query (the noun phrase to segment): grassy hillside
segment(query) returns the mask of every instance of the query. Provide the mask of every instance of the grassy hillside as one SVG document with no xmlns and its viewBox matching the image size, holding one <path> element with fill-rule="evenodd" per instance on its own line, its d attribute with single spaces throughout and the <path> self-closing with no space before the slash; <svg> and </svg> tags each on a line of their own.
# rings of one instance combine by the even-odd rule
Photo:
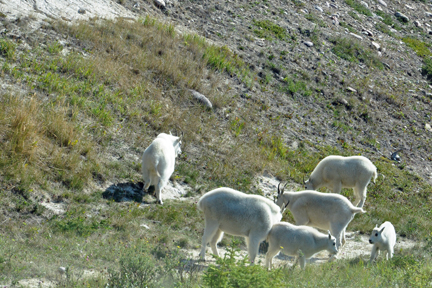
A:
<svg viewBox="0 0 432 288">
<path fill-rule="evenodd" d="M 20 285 L 18 281 L 31 278 L 44 279 L 65 287 L 178 287 L 251 287 L 322 286 L 382 286 L 424 287 L 432 283 L 431 246 L 431 186 L 417 172 L 421 167 L 409 168 L 405 160 L 398 164 L 379 153 L 380 143 L 374 135 L 393 128 L 384 124 L 386 115 L 391 114 L 403 125 L 415 111 L 404 93 L 405 86 L 391 93 L 377 82 L 383 106 L 360 100 L 339 87 L 326 87 L 325 74 L 318 82 L 309 71 L 296 71 L 276 61 L 313 56 L 288 52 L 262 51 L 266 71 L 287 71 L 280 81 L 271 73 L 264 73 L 227 46 L 216 45 L 195 34 L 179 34 L 172 23 L 146 17 L 135 21 L 110 21 L 96 20 L 70 25 L 59 22 L 49 22 L 37 33 L 23 32 L 22 38 L 0 38 L 0 64 L 4 88 L 1 94 L 0 127 L 0 283 L 9 286 Z M 411 251 L 398 251 L 394 260 L 369 266 L 363 257 L 320 265 L 309 265 L 305 271 L 279 269 L 269 272 L 259 265 L 253 267 L 233 258 L 237 246 L 245 247 L 237 238 L 228 237 L 221 243 L 233 253 L 215 265 L 199 269 L 185 254 L 185 250 L 198 250 L 204 226 L 202 215 L 194 203 L 202 193 L 220 186 L 228 186 L 248 193 L 263 194 L 255 178 L 266 171 L 299 187 L 321 158 L 331 154 L 368 156 L 377 167 L 380 175 L 375 184 L 370 184 L 365 209 L 368 213 L 356 217 L 348 229 L 369 233 L 376 224 L 387 220 L 394 224 L 399 237 L 408 237 L 418 241 L 419 247 Z M 184 133 L 184 147 L 171 180 L 191 187 L 183 201 L 167 200 L 163 206 L 155 205 L 153 197 L 144 194 L 144 203 L 139 199 L 118 202 L 104 195 L 108 186 L 120 183 L 140 186 L 140 155 L 159 132 Z M 374 71 L 383 71 L 384 65 L 361 43 L 345 38 L 328 38 L 330 57 L 319 60 L 332 69 L 335 60 L 350 67 L 359 61 Z M 252 32 L 262 38 L 278 39 L 296 48 L 298 32 L 285 33 L 269 21 L 254 21 Z M 430 151 L 429 141 L 414 124 L 394 133 L 409 134 L 402 139 L 412 139 L 412 150 Z M 355 79 L 335 73 L 341 82 L 357 83 L 355 87 L 366 95 L 371 78 Z M 211 110 L 194 101 L 189 89 L 197 90 L 211 100 L 215 108 Z M 411 40 L 404 39 L 412 49 L 428 49 Z M 323 35 L 313 30 L 310 38 L 320 43 Z M 57 205 L 60 212 L 49 211 L 42 203 Z M 330 123 L 331 130 L 319 130 L 324 123 Z M 68 269 L 62 277 L 57 269 L 62 266 Z M 26 22 L 23 18 L 19 28 L 26 32 Z M 426 97 L 422 110 L 431 108 Z M 352 200 L 351 189 L 342 192 Z M 290 214 L 286 213 L 283 220 L 292 221 Z M 3 20 L 5 27 L 16 25 Z M 317 21 L 311 15 L 307 21 Z M 328 90 L 338 90 L 329 96 Z"/>
</svg>

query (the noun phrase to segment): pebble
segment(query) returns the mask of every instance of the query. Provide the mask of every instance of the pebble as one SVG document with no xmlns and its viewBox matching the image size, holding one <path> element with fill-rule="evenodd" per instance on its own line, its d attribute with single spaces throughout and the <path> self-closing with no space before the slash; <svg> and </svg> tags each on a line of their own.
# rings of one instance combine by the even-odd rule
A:
<svg viewBox="0 0 432 288">
<path fill-rule="evenodd" d="M 321 12 L 321 13 L 324 12 L 322 8 L 319 6 L 315 6 L 315 9 Z"/>
<path fill-rule="evenodd" d="M 346 90 L 350 92 L 357 93 L 357 90 L 351 87 L 347 87 Z"/>
<path fill-rule="evenodd" d="M 189 91 L 191 92 L 193 97 L 207 107 L 207 108 L 212 109 L 212 104 L 209 99 L 202 94 L 194 90 L 190 89 Z"/>
<path fill-rule="evenodd" d="M 385 7 L 387 7 L 387 4 L 382 0 L 377 0 L 377 2 L 381 5 Z"/>
<path fill-rule="evenodd" d="M 350 35 L 360 40 L 361 40 L 364 38 L 362 37 L 361 36 L 351 32 L 350 34 L 349 32 Z"/>
<path fill-rule="evenodd" d="M 380 49 L 380 45 L 376 42 L 372 41 L 372 46 L 378 50 Z"/>
<path fill-rule="evenodd" d="M 305 41 L 304 44 L 309 47 L 311 47 L 315 45 L 313 43 L 309 41 Z"/>
<path fill-rule="evenodd" d="M 79 8 L 78 11 L 79 14 L 85 14 L 86 12 L 86 10 L 82 8 Z"/>
<path fill-rule="evenodd" d="M 165 0 L 154 0 L 155 5 L 159 8 L 165 8 L 166 6 L 165 2 L 163 1 Z"/>
<path fill-rule="evenodd" d="M 432 128 L 430 124 L 426 123 L 425 125 L 425 129 L 430 132 L 432 132 Z"/>
<path fill-rule="evenodd" d="M 416 20 L 415 22 L 414 20 L 414 25 L 417 27 L 421 27 L 422 26 L 420 22 Z"/>
<path fill-rule="evenodd" d="M 361 0 L 360 4 L 366 7 L 367 8 L 368 8 L 368 4 L 366 2 L 362 1 Z"/>
<path fill-rule="evenodd" d="M 373 37 L 373 33 L 369 30 L 365 29 L 363 30 L 363 34 L 364 34 L 368 36 Z"/>
<path fill-rule="evenodd" d="M 405 22 L 409 22 L 409 17 L 400 12 L 396 12 L 394 15 L 398 18 L 402 18 L 400 19 Z"/>
</svg>

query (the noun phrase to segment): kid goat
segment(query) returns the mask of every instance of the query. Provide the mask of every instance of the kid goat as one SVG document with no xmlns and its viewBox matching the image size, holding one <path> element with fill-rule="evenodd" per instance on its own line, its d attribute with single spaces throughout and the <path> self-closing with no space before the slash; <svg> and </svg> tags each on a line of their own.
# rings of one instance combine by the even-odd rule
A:
<svg viewBox="0 0 432 288">
<path fill-rule="evenodd" d="M 142 171 L 144 183 L 144 190 L 146 191 L 151 185 L 155 185 L 156 196 L 158 203 L 163 204 L 161 192 L 168 182 L 169 179 L 174 171 L 175 163 L 175 159 L 181 152 L 181 137 L 177 137 L 170 134 L 162 133 L 157 136 L 157 137 L 144 152 L 142 158 Z"/>
<path fill-rule="evenodd" d="M 201 259 L 205 260 L 206 245 L 209 241 L 214 255 L 219 256 L 216 244 L 222 240 L 224 232 L 231 235 L 240 236 L 245 237 L 250 261 L 253 265 L 261 241 L 265 240 L 269 232 L 273 225 L 281 220 L 282 216 L 280 208 L 270 200 L 261 196 L 246 194 L 230 188 L 218 188 L 203 195 L 199 200 L 197 204 L 198 208 L 204 212 L 205 222 L 205 228 L 202 240 L 202 248 L 200 254 Z"/>
<path fill-rule="evenodd" d="M 362 156 L 355 156 L 345 157 L 332 155 L 334 156 L 329 156 L 320 161 L 313 171 L 308 181 L 305 181 L 305 190 L 316 190 L 321 187 L 327 187 L 333 191 L 333 193 L 340 193 L 342 188 L 353 188 L 355 197 L 355 205 L 358 207 L 363 207 L 366 197 L 367 187 L 371 179 L 375 182 L 377 175 L 377 170 L 374 164 L 368 159 Z"/>
<path fill-rule="evenodd" d="M 315 191 L 284 192 L 284 187 L 281 189 L 278 184 L 278 195 L 274 202 L 280 207 L 282 211 L 286 208 L 290 210 L 297 225 L 305 225 L 324 230 L 328 230 L 337 238 L 337 249 L 345 243 L 345 230 L 354 217 L 355 213 L 365 213 L 364 209 L 356 207 L 345 197 L 339 194 L 331 193 L 323 193 Z"/>
<path fill-rule="evenodd" d="M 269 243 L 268 251 L 266 255 L 266 265 L 268 269 L 271 269 L 272 261 L 273 257 L 280 251 L 287 255 L 297 257 L 293 267 L 294 267 L 300 259 L 301 270 L 305 268 L 306 260 L 310 258 L 315 254 L 323 250 L 326 250 L 332 254 L 336 254 L 338 251 L 336 245 L 336 239 L 328 231 L 328 235 L 319 232 L 314 228 L 306 226 L 296 226 L 286 222 L 275 223 L 270 231 L 267 238 L 267 242 Z"/>
<path fill-rule="evenodd" d="M 394 251 L 394 247 L 396 243 L 396 234 L 395 229 L 391 222 L 385 221 L 380 227 L 376 226 L 373 230 L 369 240 L 369 244 L 373 244 L 370 261 L 372 263 L 376 259 L 379 254 L 380 250 L 385 250 L 386 254 L 386 259 L 392 258 Z"/>
</svg>

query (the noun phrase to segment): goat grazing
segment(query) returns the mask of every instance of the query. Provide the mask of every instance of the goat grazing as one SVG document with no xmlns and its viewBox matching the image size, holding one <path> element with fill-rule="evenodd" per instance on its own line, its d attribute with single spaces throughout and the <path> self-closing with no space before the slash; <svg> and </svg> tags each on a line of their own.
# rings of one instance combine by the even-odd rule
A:
<svg viewBox="0 0 432 288">
<path fill-rule="evenodd" d="M 333 193 L 340 193 L 342 188 L 353 188 L 355 199 L 355 205 L 362 208 L 366 199 L 367 187 L 372 178 L 373 178 L 374 183 L 377 177 L 377 169 L 371 161 L 365 157 L 361 156 L 352 156 L 348 157 L 338 156 L 328 156 L 319 162 L 313 171 L 309 179 L 305 183 L 305 190 L 316 190 L 321 187 L 327 187 L 332 190 Z"/>
<path fill-rule="evenodd" d="M 282 216 L 280 208 L 267 198 L 257 195 L 252 195 L 243 193 L 230 188 L 218 188 L 203 195 L 198 201 L 197 205 L 200 210 L 204 212 L 205 222 L 205 228 L 202 240 L 202 248 L 200 254 L 201 259 L 205 260 L 206 245 L 209 241 L 214 255 L 219 256 L 216 244 L 222 240 L 224 233 L 232 235 L 245 237 L 250 261 L 253 265 L 261 241 L 265 240 L 269 232 L 273 225 L 281 220 Z"/>
<path fill-rule="evenodd" d="M 396 243 L 396 234 L 395 229 L 391 222 L 385 221 L 380 227 L 376 226 L 373 230 L 369 240 L 369 244 L 373 244 L 370 261 L 372 263 L 378 256 L 380 252 L 380 249 L 386 251 L 386 259 L 392 258 L 394 253 L 394 247 Z"/>
<path fill-rule="evenodd" d="M 181 137 L 177 137 L 170 134 L 160 133 L 156 138 L 144 152 L 142 158 L 142 171 L 144 183 L 144 190 L 146 191 L 151 185 L 155 185 L 156 196 L 158 203 L 163 204 L 161 192 L 168 182 L 169 179 L 174 171 L 175 163 L 175 159 L 181 152 Z"/>
<path fill-rule="evenodd" d="M 336 239 L 328 231 L 328 235 L 319 232 L 315 229 L 307 226 L 296 226 L 286 222 L 281 222 L 274 224 L 267 237 L 267 241 L 269 244 L 266 256 L 266 265 L 268 269 L 271 269 L 273 257 L 281 250 L 285 255 L 297 257 L 293 267 L 294 267 L 300 259 L 300 263 L 301 269 L 304 269 L 307 260 L 315 254 L 323 250 L 326 250 L 332 254 L 336 254 L 338 251 L 336 245 Z"/>
<path fill-rule="evenodd" d="M 331 193 L 323 193 L 315 191 L 284 192 L 284 187 L 280 190 L 280 182 L 278 188 L 278 195 L 274 202 L 281 208 L 282 212 L 286 207 L 290 210 L 297 225 L 305 225 L 324 230 L 328 230 L 337 238 L 337 249 L 345 243 L 345 230 L 354 217 L 355 213 L 365 213 L 364 209 L 356 207 L 345 197 L 339 194 Z"/>
</svg>

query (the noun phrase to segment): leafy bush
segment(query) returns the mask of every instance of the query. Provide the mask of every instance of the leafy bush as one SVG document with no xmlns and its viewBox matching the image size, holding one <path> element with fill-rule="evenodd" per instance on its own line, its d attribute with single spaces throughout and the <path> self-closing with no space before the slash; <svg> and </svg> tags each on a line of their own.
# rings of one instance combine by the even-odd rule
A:
<svg viewBox="0 0 432 288">
<path fill-rule="evenodd" d="M 227 252 L 223 258 L 216 258 L 216 265 L 209 265 L 208 269 L 204 273 L 203 277 L 204 287 L 265 287 L 284 287 L 282 280 L 282 271 L 279 269 L 269 271 L 261 265 L 250 265 L 247 257 L 237 260 L 239 249 L 237 248 L 238 242 L 233 241 L 231 245 L 227 248 Z"/>
</svg>

